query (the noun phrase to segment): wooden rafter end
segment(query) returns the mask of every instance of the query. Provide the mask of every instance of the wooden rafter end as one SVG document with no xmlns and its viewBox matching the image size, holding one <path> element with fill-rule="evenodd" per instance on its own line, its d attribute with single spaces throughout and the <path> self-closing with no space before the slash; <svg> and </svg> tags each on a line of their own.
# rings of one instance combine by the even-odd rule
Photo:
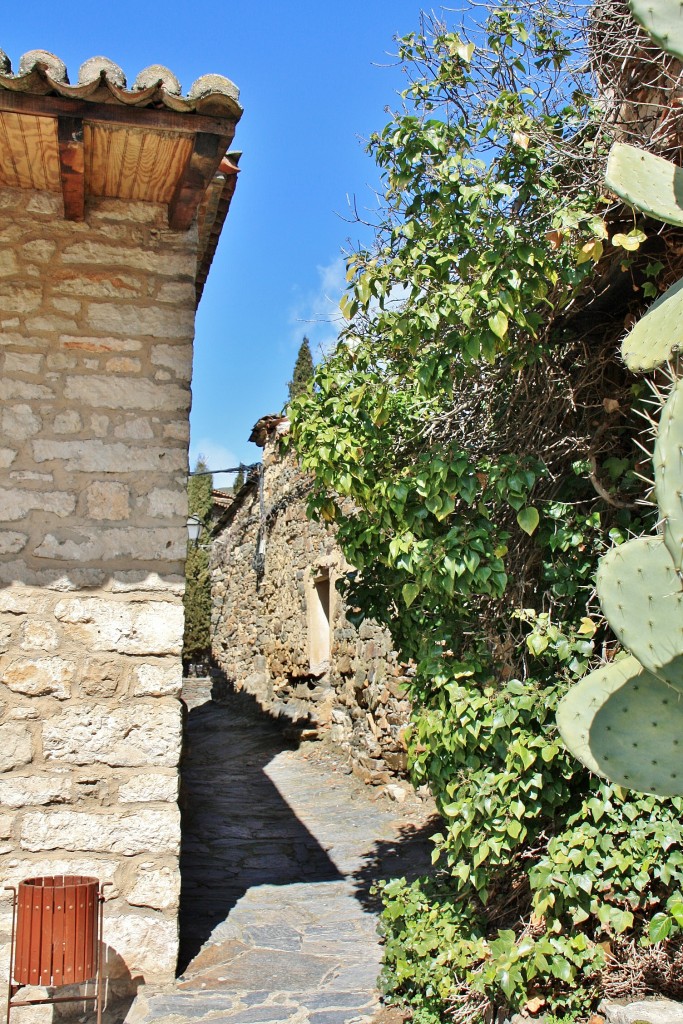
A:
<svg viewBox="0 0 683 1024">
<path fill-rule="evenodd" d="M 174 230 L 188 230 L 194 219 L 201 201 L 215 174 L 219 168 L 228 147 L 232 140 L 231 136 L 199 132 L 195 135 L 193 149 L 184 170 L 175 188 L 173 196 L 169 204 L 169 227 Z"/>
<path fill-rule="evenodd" d="M 82 119 L 77 117 L 59 116 L 58 123 L 59 158 L 65 218 L 72 221 L 83 221 L 85 217 L 85 163 Z"/>
</svg>

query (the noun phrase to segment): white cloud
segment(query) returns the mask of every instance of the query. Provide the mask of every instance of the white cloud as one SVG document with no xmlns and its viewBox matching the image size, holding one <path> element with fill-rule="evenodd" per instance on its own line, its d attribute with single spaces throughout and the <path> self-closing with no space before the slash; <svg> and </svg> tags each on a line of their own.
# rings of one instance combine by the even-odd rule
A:
<svg viewBox="0 0 683 1024">
<path fill-rule="evenodd" d="M 345 261 L 340 257 L 326 265 L 317 267 L 319 286 L 317 291 L 309 293 L 291 308 L 289 319 L 294 328 L 291 337 L 292 346 L 297 351 L 304 335 L 308 336 L 313 357 L 316 363 L 333 349 L 342 328 L 348 324 L 339 308 L 339 302 L 347 287 Z M 388 310 L 401 309 L 411 292 L 409 285 L 397 285 L 392 287 L 385 299 L 384 308 Z M 379 312 L 379 301 L 372 296 L 367 312 L 371 318 Z"/>
<path fill-rule="evenodd" d="M 192 440 L 190 447 L 190 468 L 194 470 L 198 458 L 202 456 L 211 470 L 218 470 L 238 466 L 240 460 L 231 450 L 206 438 L 201 438 L 196 441 Z M 232 486 L 235 474 L 213 474 L 213 488 L 226 488 Z"/>
<path fill-rule="evenodd" d="M 339 257 L 328 264 L 316 266 L 319 281 L 317 289 L 299 297 L 290 310 L 289 321 L 292 326 L 291 338 L 292 346 L 297 351 L 304 335 L 308 336 L 314 361 L 318 362 L 322 355 L 330 351 L 336 342 L 338 334 L 345 322 L 339 309 L 339 303 L 346 286 L 346 267 L 343 259 Z"/>
</svg>

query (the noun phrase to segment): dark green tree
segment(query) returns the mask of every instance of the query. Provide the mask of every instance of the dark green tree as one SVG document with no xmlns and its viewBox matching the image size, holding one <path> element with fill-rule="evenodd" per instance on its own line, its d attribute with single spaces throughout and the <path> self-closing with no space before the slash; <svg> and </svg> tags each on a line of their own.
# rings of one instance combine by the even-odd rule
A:
<svg viewBox="0 0 683 1024">
<path fill-rule="evenodd" d="M 299 349 L 296 362 L 294 368 L 292 380 L 288 383 L 289 397 L 289 402 L 304 393 L 307 385 L 313 374 L 314 366 L 310 348 L 309 340 L 305 335 Z"/>
<path fill-rule="evenodd" d="M 185 665 L 206 658 L 210 652 L 211 597 L 208 550 L 188 542 L 185 572 L 186 584 L 184 599 L 185 621 L 183 648 L 183 661 Z M 195 469 L 195 474 L 191 475 L 188 484 L 188 514 L 199 517 L 205 531 L 208 527 L 212 505 L 211 493 L 213 488 L 213 480 L 204 458 L 200 454 Z"/>
<path fill-rule="evenodd" d="M 244 468 L 241 464 L 235 478 L 233 488 L 233 493 L 237 494 L 244 484 L 245 480 Z"/>
<path fill-rule="evenodd" d="M 212 475 L 209 471 L 204 455 L 199 455 L 194 472 L 189 478 L 188 487 L 188 514 L 197 516 L 204 526 L 208 524 L 212 508 L 212 501 L 213 479 Z"/>
</svg>

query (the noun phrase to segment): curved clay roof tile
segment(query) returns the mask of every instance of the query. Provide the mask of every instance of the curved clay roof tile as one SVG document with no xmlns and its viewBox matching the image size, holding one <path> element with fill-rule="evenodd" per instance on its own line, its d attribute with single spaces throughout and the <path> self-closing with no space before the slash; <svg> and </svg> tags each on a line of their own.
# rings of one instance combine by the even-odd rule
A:
<svg viewBox="0 0 683 1024">
<path fill-rule="evenodd" d="M 95 81 L 104 78 L 110 83 L 125 90 L 126 84 L 126 77 L 121 67 L 106 57 L 100 56 L 94 56 L 85 61 L 79 69 L 78 80 L 79 85 L 87 85 Z"/>
<path fill-rule="evenodd" d="M 193 84 L 188 95 L 189 99 L 194 100 L 202 99 L 208 96 L 212 96 L 218 94 L 227 97 L 237 103 L 239 102 L 239 90 L 235 84 L 224 76 L 216 74 L 206 74 L 197 79 Z"/>
<path fill-rule="evenodd" d="M 132 90 L 143 90 L 152 86 L 156 86 L 160 85 L 164 90 L 166 94 L 180 96 L 182 91 L 180 82 L 170 69 L 160 64 L 153 64 L 140 71 L 133 84 Z"/>
<path fill-rule="evenodd" d="M 143 107 L 158 103 L 164 99 L 164 93 L 158 84 L 158 80 L 148 87 L 141 89 L 133 90 L 121 89 L 108 80 L 105 80 L 111 94 L 121 103 L 128 106 Z"/>
<path fill-rule="evenodd" d="M 10 61 L 0 49 L 0 89 L 39 96 L 54 94 L 67 98 L 110 103 L 112 99 L 126 106 L 142 107 L 162 105 L 170 110 L 185 114 L 194 112 L 239 120 L 242 110 L 239 101 L 239 91 L 235 84 L 222 75 L 208 74 L 197 79 L 187 96 L 182 96 L 180 83 L 175 75 L 164 65 L 152 65 L 139 73 L 131 90 L 127 89 L 125 75 L 119 66 L 107 58 L 98 56 L 86 60 L 79 70 L 78 85 L 70 85 L 65 64 L 59 57 L 45 50 L 32 50 L 22 56 L 17 74 L 12 74 Z"/>
<path fill-rule="evenodd" d="M 37 64 L 44 65 L 47 75 L 52 81 L 68 84 L 69 80 L 65 63 L 58 57 L 48 51 L 42 50 L 30 50 L 21 57 L 19 65 L 19 75 L 25 75 L 31 72 L 35 68 Z"/>
</svg>

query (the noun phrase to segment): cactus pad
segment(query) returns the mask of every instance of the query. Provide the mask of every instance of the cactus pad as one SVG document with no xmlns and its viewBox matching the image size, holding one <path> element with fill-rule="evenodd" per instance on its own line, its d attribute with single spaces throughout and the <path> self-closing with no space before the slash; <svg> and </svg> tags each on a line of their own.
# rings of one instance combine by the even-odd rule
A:
<svg viewBox="0 0 683 1024">
<path fill-rule="evenodd" d="M 683 4 L 678 0 L 629 0 L 629 7 L 634 17 L 656 43 L 665 51 L 683 59 Z"/>
<path fill-rule="evenodd" d="M 633 371 L 649 371 L 671 359 L 683 346 L 683 278 L 673 285 L 650 306 L 648 310 L 624 339 L 622 343 L 622 356 L 628 368 Z"/>
<path fill-rule="evenodd" d="M 674 384 L 666 403 L 662 409 L 653 459 L 655 480 L 655 495 L 660 511 L 660 516 L 664 523 L 664 542 L 670 554 L 675 569 L 680 572 L 683 561 L 683 379 L 679 379 Z"/>
<path fill-rule="evenodd" d="M 683 795 L 683 698 L 641 666 L 634 657 L 627 658 L 605 665 L 585 677 L 573 687 L 559 705 L 557 716 L 558 727 L 568 749 L 589 769 L 629 789 L 666 796 Z"/>
<path fill-rule="evenodd" d="M 660 536 L 633 539 L 612 549 L 601 559 L 597 574 L 597 590 L 602 608 L 613 630 L 621 642 L 645 668 L 683 694 L 683 590 L 669 553 Z"/>
<path fill-rule="evenodd" d="M 607 186 L 630 205 L 660 221 L 678 226 L 683 226 L 683 169 L 663 158 L 625 143 L 615 143 L 610 150 L 605 178 Z"/>
</svg>

